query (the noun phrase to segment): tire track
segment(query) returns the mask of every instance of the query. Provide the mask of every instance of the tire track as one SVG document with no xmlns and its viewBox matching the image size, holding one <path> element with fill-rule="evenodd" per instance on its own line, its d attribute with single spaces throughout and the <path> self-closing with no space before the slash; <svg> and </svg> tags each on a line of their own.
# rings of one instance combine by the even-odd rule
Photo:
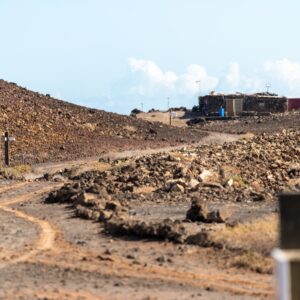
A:
<svg viewBox="0 0 300 300">
<path fill-rule="evenodd" d="M 177 284 L 184 284 L 191 287 L 202 288 L 212 288 L 218 291 L 241 295 L 272 298 L 274 295 L 271 284 L 258 280 L 244 279 L 243 276 L 228 274 L 220 274 L 220 270 L 214 270 L 213 275 L 181 271 L 174 268 L 158 266 L 136 266 L 119 256 L 110 256 L 108 261 L 99 259 L 99 253 L 89 251 L 80 246 L 74 245 L 68 242 L 62 238 L 62 234 L 49 222 L 25 213 L 10 206 L 37 198 L 50 191 L 59 185 L 38 186 L 36 190 L 28 192 L 9 200 L 0 201 L 0 210 L 4 211 L 13 215 L 18 218 L 22 218 L 37 227 L 39 231 L 38 238 L 29 243 L 30 247 L 6 257 L 5 252 L 1 254 L 0 258 L 4 260 L 0 265 L 0 269 L 7 267 L 9 265 L 25 262 L 38 264 L 63 269 L 69 269 L 79 272 L 87 272 L 97 276 L 97 274 L 111 278 L 129 278 L 133 280 L 148 281 L 148 282 L 155 281 Z M 81 299 L 76 297 L 80 294 L 73 294 L 69 291 L 65 291 L 70 295 L 68 299 Z M 96 299 L 91 296 L 81 294 L 82 299 Z M 5 190 L 12 190 L 21 185 L 13 185 Z M 53 299 L 61 299 L 53 294 Z M 87 261 L 82 260 L 83 257 L 88 257 Z"/>
<path fill-rule="evenodd" d="M 17 183 L 12 185 L 5 186 L 0 188 L 0 195 L 2 196 L 4 192 L 8 192 L 17 188 L 20 188 L 28 184 L 27 182 L 19 182 L 21 183 Z"/>
<path fill-rule="evenodd" d="M 30 299 L 40 299 L 55 300 L 68 299 L 73 300 L 71 299 L 80 300 L 101 300 L 110 299 L 96 294 L 83 291 L 70 291 L 65 289 L 59 288 L 60 289 L 55 289 L 55 291 L 51 290 L 45 290 L 33 289 L 27 290 L 29 289 L 24 289 L 16 291 L 7 292 L 5 296 L 5 299 L 9 300 L 10 299 L 24 299 L 24 297 L 30 297 Z"/>
<path fill-rule="evenodd" d="M 202 288 L 212 288 L 217 291 L 230 293 L 239 295 L 243 295 L 259 297 L 273 297 L 272 287 L 270 284 L 249 280 L 241 279 L 241 277 L 230 274 L 230 275 L 218 275 L 198 274 L 180 271 L 171 268 L 150 266 L 151 267 L 141 267 L 137 268 L 133 265 L 121 260 L 114 260 L 111 263 L 105 262 L 100 263 L 92 260 L 87 263 L 90 265 L 85 265 L 81 260 L 69 263 L 64 261 L 59 262 L 51 261 L 51 257 L 47 257 L 47 259 L 41 259 L 37 261 L 32 261 L 32 263 L 38 262 L 40 264 L 55 268 L 62 268 L 67 270 L 80 271 L 96 275 L 122 279 L 127 278 L 144 281 L 145 282 L 157 281 L 167 283 L 183 284 L 188 286 Z M 230 276 L 232 279 L 227 278 Z"/>
<path fill-rule="evenodd" d="M 174 268 L 163 266 L 148 266 L 141 268 L 129 263 L 121 257 L 115 255 L 111 255 L 107 257 L 100 257 L 101 262 L 105 261 L 110 262 L 111 265 L 118 265 L 118 269 L 124 270 L 124 272 L 128 270 L 126 269 L 133 270 L 140 274 L 141 270 L 147 270 L 147 273 L 160 274 L 163 276 L 170 276 L 171 273 L 173 277 L 192 279 L 202 279 L 214 281 L 219 280 L 225 283 L 232 284 L 238 284 L 245 285 L 251 287 L 255 286 L 256 288 L 263 289 L 270 289 L 270 284 L 262 282 L 260 279 L 256 280 L 250 279 L 245 279 L 239 275 L 231 274 L 229 275 L 225 273 L 218 272 L 218 274 L 200 274 L 183 271 L 179 271 Z M 88 270 L 96 271 L 99 266 L 95 265 L 99 262 L 99 253 L 96 253 L 80 249 L 81 247 L 70 244 L 69 243 L 67 249 L 65 243 L 63 250 L 64 252 L 77 253 L 72 255 L 74 259 L 77 254 L 77 260 L 82 262 L 82 258 L 88 257 L 89 259 L 88 263 L 90 267 L 82 267 L 82 270 L 90 271 Z M 71 265 L 67 263 L 67 259 L 64 259 L 63 265 L 67 267 L 71 267 Z"/>
<path fill-rule="evenodd" d="M 8 206 L 15 204 L 28 201 L 40 196 L 46 193 L 51 191 L 55 186 L 50 186 L 44 187 L 24 195 L 19 196 L 12 200 L 0 201 L 0 210 L 13 214 L 16 217 L 21 218 L 37 226 L 39 230 L 38 238 L 32 242 L 30 248 L 24 249 L 25 253 L 21 250 L 18 251 L 13 255 L 6 256 L 5 252 L 1 253 L 0 260 L 5 261 L 0 264 L 0 269 L 5 267 L 9 264 L 13 264 L 27 260 L 38 253 L 52 248 L 53 246 L 56 235 L 56 231 L 49 222 L 37 218 L 29 215 L 21 211 L 16 209 Z M 10 188 L 15 189 L 16 185 Z"/>
</svg>

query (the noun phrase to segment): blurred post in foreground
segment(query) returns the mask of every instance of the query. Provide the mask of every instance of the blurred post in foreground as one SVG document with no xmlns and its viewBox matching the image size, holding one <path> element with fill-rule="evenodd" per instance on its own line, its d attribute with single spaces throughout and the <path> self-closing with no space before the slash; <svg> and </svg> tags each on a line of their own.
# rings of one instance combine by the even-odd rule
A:
<svg viewBox="0 0 300 300">
<path fill-rule="evenodd" d="M 280 237 L 279 248 L 273 251 L 273 256 L 276 261 L 276 270 L 278 294 L 278 300 L 300 300 L 300 193 L 284 193 L 279 196 L 280 220 Z"/>
</svg>

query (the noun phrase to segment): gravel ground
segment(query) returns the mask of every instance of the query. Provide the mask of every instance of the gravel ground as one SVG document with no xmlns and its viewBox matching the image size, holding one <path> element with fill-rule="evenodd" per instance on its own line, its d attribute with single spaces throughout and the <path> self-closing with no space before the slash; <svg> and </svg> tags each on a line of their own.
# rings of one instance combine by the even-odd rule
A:
<svg viewBox="0 0 300 300">
<path fill-rule="evenodd" d="M 268 275 L 255 274 L 222 267 L 218 262 L 215 251 L 192 246 L 176 245 L 171 243 L 151 241 L 147 240 L 143 241 L 132 239 L 115 239 L 102 232 L 98 223 L 74 218 L 74 211 L 66 205 L 57 204 L 45 205 L 43 200 L 45 196 L 45 190 L 54 187 L 53 183 L 44 182 L 40 183 L 28 183 L 18 189 L 17 194 L 13 184 L 0 201 L 0 218 L 5 218 L 7 213 L 6 209 L 11 209 L 10 213 L 15 222 L 11 223 L 10 227 L 12 231 L 19 229 L 20 225 L 29 229 L 23 231 L 21 236 L 17 234 L 12 234 L 12 240 L 14 255 L 1 260 L 0 265 L 1 270 L 0 281 L 1 286 L 0 299 L 122 299 L 126 298 L 135 299 L 258 299 L 274 298 L 270 290 L 272 286 L 272 278 Z M 0 246 L 7 251 L 7 242 L 5 236 L 0 235 Z M 19 239 L 27 242 L 27 248 Z M 38 236 L 31 231 L 38 232 Z"/>
</svg>

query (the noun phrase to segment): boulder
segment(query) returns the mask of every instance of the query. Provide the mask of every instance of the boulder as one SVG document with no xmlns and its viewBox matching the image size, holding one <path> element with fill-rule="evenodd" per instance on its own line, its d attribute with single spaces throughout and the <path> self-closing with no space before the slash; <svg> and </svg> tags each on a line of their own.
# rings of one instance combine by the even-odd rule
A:
<svg viewBox="0 0 300 300">
<path fill-rule="evenodd" d="M 186 219 L 194 222 L 197 221 L 204 222 L 208 219 L 207 218 L 209 211 L 206 205 L 203 200 L 197 199 L 192 201 L 191 208 L 187 211 L 186 215 Z"/>
<path fill-rule="evenodd" d="M 224 223 L 232 216 L 232 212 L 230 209 L 224 208 L 220 208 L 220 209 L 209 212 L 207 216 L 207 220 L 206 221 L 210 223 Z"/>
</svg>

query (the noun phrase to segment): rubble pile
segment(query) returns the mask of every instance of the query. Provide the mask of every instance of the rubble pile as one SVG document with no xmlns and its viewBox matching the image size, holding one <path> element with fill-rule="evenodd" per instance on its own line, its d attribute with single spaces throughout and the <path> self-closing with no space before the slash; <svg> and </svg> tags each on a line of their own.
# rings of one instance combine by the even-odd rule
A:
<svg viewBox="0 0 300 300">
<path fill-rule="evenodd" d="M 96 171 L 87 172 L 71 178 L 80 184 L 83 189 L 96 191 L 104 190 L 111 195 L 128 193 L 134 194 L 141 188 L 146 187 L 154 189 L 152 194 L 157 194 L 162 197 L 167 194 L 183 194 L 200 193 L 202 199 L 217 198 L 224 200 L 243 201 L 247 199 L 258 201 L 270 198 L 293 183 L 300 173 L 300 139 L 298 130 L 289 129 L 277 134 L 269 135 L 265 134 L 248 139 L 243 139 L 233 143 L 226 143 L 222 145 L 206 145 L 195 148 L 184 149 L 167 153 L 160 153 L 132 159 L 114 160 L 110 169 L 104 172 Z"/>
<path fill-rule="evenodd" d="M 300 129 L 300 112 L 293 112 L 281 114 L 272 114 L 264 116 L 251 115 L 248 111 L 248 116 L 237 118 L 234 120 L 206 122 L 194 121 L 189 124 L 202 130 L 231 133 L 234 134 L 253 133 L 257 134 L 266 133 L 275 133 L 288 128 Z"/>
<path fill-rule="evenodd" d="M 174 241 L 187 240 L 187 235 L 181 230 L 183 222 L 218 223 L 226 223 L 230 216 L 230 212 L 225 209 L 208 209 L 206 204 L 212 202 L 231 203 L 252 203 L 272 200 L 283 190 L 300 190 L 300 139 L 299 130 L 289 129 L 273 135 L 263 134 L 255 137 L 221 145 L 208 145 L 128 159 L 115 160 L 111 162 L 111 168 L 106 171 L 90 171 L 77 176 L 70 176 L 71 183 L 67 184 L 59 190 L 49 194 L 46 202 L 64 202 L 71 203 L 79 216 L 103 222 L 107 231 L 114 234 L 133 234 L 145 237 L 151 237 L 166 238 Z M 179 203 L 183 202 L 192 203 L 186 214 L 186 219 L 155 222 L 147 222 L 136 218 L 132 211 L 132 207 L 138 206 L 146 201 L 156 203 Z"/>
<path fill-rule="evenodd" d="M 50 96 L 30 91 L 15 84 L 0 80 L 0 133 L 8 131 L 10 135 L 16 137 L 16 141 L 11 143 L 11 155 L 13 161 L 26 163 L 73 159 L 90 156 L 95 156 L 113 150 L 121 150 L 151 147 L 159 147 L 181 143 L 179 137 L 185 136 L 185 142 L 192 142 L 200 139 L 207 134 L 196 131 L 191 131 L 184 129 L 170 127 L 159 123 L 153 123 L 130 117 L 107 112 L 100 110 L 83 107 L 55 99 Z"/>
<path fill-rule="evenodd" d="M 154 238 L 160 240 L 167 240 L 172 241 L 176 243 L 184 243 L 188 237 L 188 235 L 182 222 L 183 221 L 166 219 L 156 223 L 152 222 L 146 222 L 138 220 L 133 220 L 129 218 L 125 219 L 120 219 L 114 218 L 105 223 L 105 229 L 109 234 L 116 235 L 130 235 L 137 236 L 143 238 Z"/>
</svg>

